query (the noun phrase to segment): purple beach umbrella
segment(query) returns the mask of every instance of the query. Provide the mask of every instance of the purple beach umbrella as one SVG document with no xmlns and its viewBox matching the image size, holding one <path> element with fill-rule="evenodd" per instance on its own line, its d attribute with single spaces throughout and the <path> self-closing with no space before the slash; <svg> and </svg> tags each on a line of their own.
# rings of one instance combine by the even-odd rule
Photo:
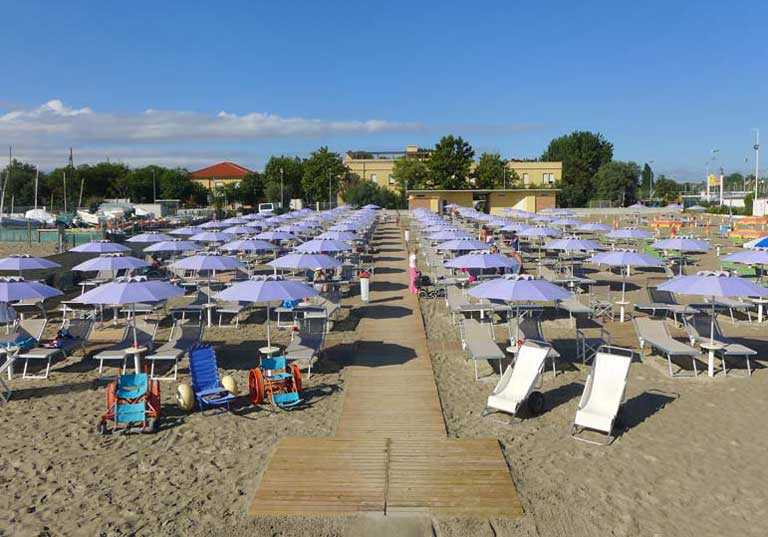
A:
<svg viewBox="0 0 768 537">
<path fill-rule="evenodd" d="M 255 239 L 246 239 L 242 240 L 236 240 L 225 244 L 221 246 L 221 249 L 227 251 L 269 251 L 277 249 L 278 247 L 272 243 L 266 241 Z"/>
<path fill-rule="evenodd" d="M 202 247 L 200 245 L 192 241 L 180 239 L 174 239 L 172 240 L 164 241 L 152 244 L 142 251 L 150 253 L 155 252 L 168 252 L 179 253 L 198 250 Z"/>
<path fill-rule="evenodd" d="M 237 283 L 215 295 L 215 299 L 224 300 L 267 304 L 267 347 L 271 346 L 271 337 L 269 307 L 270 302 L 299 300 L 318 295 L 318 291 L 306 284 L 276 277 L 254 277 L 249 280 Z"/>
<path fill-rule="evenodd" d="M 605 237 L 611 239 L 643 239 L 651 237 L 653 235 L 650 232 L 630 227 L 623 228 L 617 229 L 605 234 Z"/>
<path fill-rule="evenodd" d="M 316 239 L 305 242 L 294 249 L 297 252 L 330 252 L 349 251 L 353 249 L 348 243 L 341 241 L 330 239 Z"/>
<path fill-rule="evenodd" d="M 496 254 L 481 251 L 460 256 L 445 262 L 444 266 L 448 268 L 461 269 L 480 269 L 503 268 L 516 268 L 520 266 L 517 261 L 505 255 L 496 253 Z"/>
<path fill-rule="evenodd" d="M 254 236 L 254 238 L 263 240 L 274 241 L 299 241 L 298 237 L 290 233 L 281 231 L 266 231 L 258 234 Z"/>
<path fill-rule="evenodd" d="M 768 296 L 768 289 L 756 283 L 746 279 L 731 275 L 726 272 L 700 272 L 695 275 L 687 276 L 678 276 L 658 286 L 658 289 L 684 295 L 694 295 L 711 297 L 711 317 L 710 346 L 714 347 L 715 297 L 763 297 Z M 709 375 L 713 377 L 713 360 L 709 360 Z"/>
<path fill-rule="evenodd" d="M 50 286 L 33 281 L 27 281 L 20 277 L 0 277 L 0 302 L 10 302 L 29 299 L 46 299 L 50 297 L 62 295 L 62 292 Z"/>
<path fill-rule="evenodd" d="M 174 239 L 170 236 L 162 233 L 152 231 L 136 235 L 128 239 L 127 238 L 127 242 L 138 243 L 153 243 L 166 241 Z"/>
<path fill-rule="evenodd" d="M 69 250 L 70 252 L 83 253 L 92 253 L 96 254 L 129 252 L 131 249 L 124 245 L 105 240 L 99 240 L 95 241 L 92 241 L 75 247 Z"/>
<path fill-rule="evenodd" d="M 233 257 L 209 252 L 203 252 L 175 261 L 171 266 L 179 269 L 199 271 L 223 271 L 239 269 L 244 267 L 245 265 Z"/>
<path fill-rule="evenodd" d="M 200 233 L 200 229 L 193 227 L 183 227 L 177 228 L 172 230 L 167 233 L 171 235 L 186 236 L 191 236 Z"/>
<path fill-rule="evenodd" d="M 453 239 L 455 240 L 450 240 L 437 245 L 436 250 L 461 251 L 487 250 L 492 247 L 488 244 L 475 239 Z"/>
<path fill-rule="evenodd" d="M 663 261 L 653 256 L 647 254 L 624 250 L 614 250 L 607 252 L 599 253 L 591 257 L 586 261 L 596 264 L 602 264 L 610 266 L 617 266 L 622 267 L 622 271 L 621 319 L 622 323 L 624 319 L 625 294 L 626 278 L 629 271 L 629 267 L 647 267 L 664 266 Z M 627 270 L 623 269 L 625 266 Z"/>
<path fill-rule="evenodd" d="M 563 300 L 572 297 L 572 293 L 554 284 L 542 279 L 536 279 L 529 275 L 512 275 L 482 283 L 467 291 L 472 297 L 499 300 L 516 304 L 516 317 L 519 317 L 519 303 L 524 302 L 543 302 Z M 514 345 L 519 341 L 519 323 L 518 321 Z"/>
<path fill-rule="evenodd" d="M 204 231 L 191 236 L 189 240 L 200 242 L 206 242 L 210 243 L 221 242 L 227 242 L 232 240 L 236 237 L 233 234 L 219 231 Z"/>
<path fill-rule="evenodd" d="M 598 223 L 591 222 L 585 223 L 576 226 L 575 230 L 583 232 L 604 232 L 609 231 L 612 229 L 610 225 Z"/>
<path fill-rule="evenodd" d="M 114 306 L 133 305 L 137 303 L 156 303 L 172 297 L 181 296 L 185 293 L 184 289 L 168 282 L 157 280 L 149 280 L 144 277 L 132 277 L 128 278 L 120 278 L 95 288 L 75 298 L 74 302 L 85 304 Z M 131 322 L 133 334 L 133 346 L 138 348 L 138 343 L 135 320 L 137 315 L 131 315 Z"/>
<path fill-rule="evenodd" d="M 682 236 L 684 237 L 677 237 L 656 241 L 650 247 L 661 250 L 674 250 L 680 252 L 679 274 L 683 275 L 684 257 L 684 252 L 702 252 L 711 249 L 710 244 L 703 240 Z"/>
<path fill-rule="evenodd" d="M 278 258 L 266 264 L 276 269 L 299 270 L 316 270 L 336 268 L 343 263 L 331 257 L 324 254 L 312 253 L 293 253 Z"/>
<path fill-rule="evenodd" d="M 135 269 L 149 267 L 148 263 L 140 259 L 122 254 L 105 254 L 95 258 L 88 260 L 73 267 L 72 270 L 82 272 L 101 271 L 133 270 Z"/>
<path fill-rule="evenodd" d="M 25 254 L 19 254 L 0 259 L 0 271 L 17 271 L 20 273 L 25 270 L 33 270 L 59 268 L 61 265 L 43 258 L 35 257 Z"/>
<path fill-rule="evenodd" d="M 317 239 L 327 239 L 343 241 L 359 241 L 363 239 L 354 233 L 345 231 L 326 231 L 317 236 Z"/>
</svg>

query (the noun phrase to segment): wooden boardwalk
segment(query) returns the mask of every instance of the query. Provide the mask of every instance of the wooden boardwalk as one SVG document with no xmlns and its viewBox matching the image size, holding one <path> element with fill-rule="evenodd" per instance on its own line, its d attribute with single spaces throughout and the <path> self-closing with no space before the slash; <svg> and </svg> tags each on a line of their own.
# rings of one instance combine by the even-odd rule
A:
<svg viewBox="0 0 768 537">
<path fill-rule="evenodd" d="M 335 437 L 322 439 L 286 438 L 279 442 L 263 475 L 250 510 L 251 515 L 346 514 L 369 511 L 384 513 L 411 512 L 476 516 L 521 516 L 522 510 L 510 474 L 497 441 L 493 439 L 448 439 L 417 299 L 408 292 L 407 255 L 398 228 L 391 224 L 380 226 L 376 236 L 380 249 L 369 304 L 363 306 L 355 362 L 345 370 L 345 398 Z"/>
</svg>

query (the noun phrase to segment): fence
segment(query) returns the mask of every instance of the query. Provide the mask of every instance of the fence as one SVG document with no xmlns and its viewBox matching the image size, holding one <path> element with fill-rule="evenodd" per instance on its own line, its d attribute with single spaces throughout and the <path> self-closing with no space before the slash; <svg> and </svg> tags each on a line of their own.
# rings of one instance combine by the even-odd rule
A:
<svg viewBox="0 0 768 537">
<path fill-rule="evenodd" d="M 104 238 L 103 232 L 92 230 L 82 230 L 84 231 L 32 228 L 2 228 L 0 231 L 0 242 L 24 242 L 29 243 L 54 242 L 59 243 L 60 239 L 66 247 L 73 247 L 94 240 L 99 240 Z"/>
</svg>

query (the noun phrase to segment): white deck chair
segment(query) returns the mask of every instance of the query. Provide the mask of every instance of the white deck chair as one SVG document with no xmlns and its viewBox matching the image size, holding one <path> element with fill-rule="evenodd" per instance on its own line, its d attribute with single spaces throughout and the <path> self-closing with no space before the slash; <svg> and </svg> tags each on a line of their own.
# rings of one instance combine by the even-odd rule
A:
<svg viewBox="0 0 768 537">
<path fill-rule="evenodd" d="M 540 384 L 546 358 L 552 346 L 547 343 L 528 339 L 523 343 L 518 352 L 514 365 L 509 365 L 491 394 L 488 398 L 486 406 L 482 414 L 484 416 L 496 411 L 500 411 L 515 415 L 526 401 L 531 414 L 536 415 L 543 411 L 545 401 L 543 393 L 534 390 Z"/>
<path fill-rule="evenodd" d="M 605 346 L 595 355 L 593 367 L 587 378 L 584 390 L 578 406 L 571 432 L 571 436 L 579 440 L 599 445 L 609 445 L 616 438 L 612 436 L 614 425 L 624 398 L 630 366 L 633 356 L 633 351 L 629 349 Z M 598 442 L 578 436 L 585 430 L 597 431 L 607 435 L 607 442 Z"/>
</svg>

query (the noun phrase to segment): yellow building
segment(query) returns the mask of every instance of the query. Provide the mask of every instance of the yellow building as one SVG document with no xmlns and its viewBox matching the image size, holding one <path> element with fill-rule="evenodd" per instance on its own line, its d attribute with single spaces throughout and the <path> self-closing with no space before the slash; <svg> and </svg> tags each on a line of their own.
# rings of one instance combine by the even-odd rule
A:
<svg viewBox="0 0 768 537">
<path fill-rule="evenodd" d="M 440 214 L 449 203 L 467 207 L 472 207 L 476 205 L 492 215 L 506 216 L 504 209 L 513 208 L 533 212 L 556 207 L 556 195 L 559 189 L 549 188 L 521 188 L 517 189 L 456 190 L 407 190 L 407 197 L 410 210 L 420 208 L 427 209 Z"/>
<path fill-rule="evenodd" d="M 433 149 L 424 149 L 414 145 L 408 145 L 405 151 L 347 151 L 343 160 L 348 169 L 362 179 L 376 182 L 379 186 L 397 190 L 398 186 L 393 174 L 395 161 L 400 158 L 426 159 L 432 153 Z M 562 178 L 562 162 L 547 162 L 516 160 L 509 160 L 506 165 L 508 170 L 514 170 L 520 178 L 520 184 L 524 186 L 552 186 Z"/>
</svg>

